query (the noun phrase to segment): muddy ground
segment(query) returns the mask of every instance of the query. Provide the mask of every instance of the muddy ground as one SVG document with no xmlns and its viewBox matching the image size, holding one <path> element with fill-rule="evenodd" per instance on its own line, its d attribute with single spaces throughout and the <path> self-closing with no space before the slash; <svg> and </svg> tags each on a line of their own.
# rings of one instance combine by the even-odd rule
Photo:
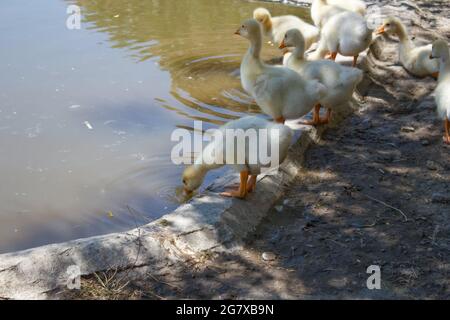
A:
<svg viewBox="0 0 450 320">
<path fill-rule="evenodd" d="M 450 147 L 442 144 L 443 124 L 435 117 L 435 104 L 431 94 L 436 84 L 432 78 L 416 79 L 407 74 L 397 62 L 395 39 L 378 39 L 367 59 L 360 67 L 366 70 L 370 81 L 359 97 L 361 107 L 354 115 L 327 131 L 321 142 L 308 151 L 305 161 L 304 170 L 293 184 L 285 187 L 285 194 L 266 219 L 240 249 L 218 254 L 207 254 L 184 265 L 171 265 L 157 274 L 149 274 L 145 267 L 117 272 L 113 270 L 83 278 L 81 291 L 58 293 L 60 297 L 105 299 L 171 299 L 175 298 L 214 299 L 306 299 L 342 298 L 355 299 L 379 298 L 384 299 L 450 299 Z M 438 19 L 432 12 L 439 9 L 439 16 L 448 17 L 448 2 L 435 1 L 431 3 L 420 1 L 415 3 L 405 2 L 384 8 L 412 18 L 411 33 L 419 43 L 429 41 L 439 32 L 440 36 L 448 37 L 448 20 Z M 371 265 L 381 266 L 381 290 L 369 290 L 365 284 L 369 275 L 365 270 Z"/>
<path fill-rule="evenodd" d="M 286 187 L 286 195 L 240 251 L 209 257 L 186 266 L 171 266 L 164 272 L 132 281 L 125 289 L 116 292 L 98 287 L 97 277 L 84 278 L 86 288 L 80 295 L 85 298 L 200 298 L 233 298 L 237 299 L 272 298 L 427 298 L 450 299 L 450 211 L 450 147 L 444 147 L 441 141 L 442 130 L 440 124 L 434 120 L 433 104 L 428 102 L 422 107 L 404 109 L 393 101 L 380 98 L 381 90 L 373 89 L 365 99 L 367 107 L 335 129 L 328 131 L 321 144 L 313 147 L 307 155 L 305 171 L 294 184 Z M 366 268 L 371 265 L 379 265 L 381 269 L 381 290 L 368 291 Z M 274 261 L 264 261 L 262 253 L 272 253 L 277 256 Z M 121 285 L 113 282 L 113 288 Z"/>
</svg>

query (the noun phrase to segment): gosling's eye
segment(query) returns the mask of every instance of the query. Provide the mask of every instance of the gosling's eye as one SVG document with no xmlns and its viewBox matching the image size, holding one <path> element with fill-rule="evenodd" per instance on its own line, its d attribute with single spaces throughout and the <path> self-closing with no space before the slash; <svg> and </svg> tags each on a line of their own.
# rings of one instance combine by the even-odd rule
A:
<svg viewBox="0 0 450 320">
<path fill-rule="evenodd" d="M 243 25 L 240 27 L 244 29 L 245 27 L 245 25 Z"/>
<path fill-rule="evenodd" d="M 387 27 L 391 27 L 389 26 L 392 24 L 388 23 L 386 25 Z"/>
<path fill-rule="evenodd" d="M 184 178 L 182 182 L 184 183 L 182 184 L 186 184 L 186 180 Z"/>
</svg>

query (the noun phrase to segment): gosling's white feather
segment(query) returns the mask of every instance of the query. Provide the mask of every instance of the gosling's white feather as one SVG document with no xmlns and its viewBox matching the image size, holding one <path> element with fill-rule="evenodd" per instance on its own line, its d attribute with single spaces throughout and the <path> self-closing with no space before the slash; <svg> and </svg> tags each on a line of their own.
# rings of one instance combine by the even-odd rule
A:
<svg viewBox="0 0 450 320">
<path fill-rule="evenodd" d="M 409 38 L 407 30 L 405 26 L 398 18 L 392 17 L 388 17 L 383 23 L 383 24 L 379 29 L 377 33 L 386 33 L 390 35 L 395 35 L 399 37 L 399 58 L 400 62 L 405 69 L 412 74 L 421 77 L 432 75 L 439 71 L 439 64 L 437 60 L 429 58 L 432 50 L 432 46 L 431 44 L 424 46 L 416 46 L 410 38 Z"/>
<path fill-rule="evenodd" d="M 327 53 L 336 52 L 344 56 L 356 56 L 367 49 L 372 40 L 372 31 L 367 26 L 366 20 L 360 15 L 353 12 L 346 11 L 338 14 L 330 18 L 321 31 L 321 38 L 318 49 L 311 56 L 313 61 L 324 58 Z"/>
<path fill-rule="evenodd" d="M 301 31 L 305 38 L 307 49 L 314 43 L 318 41 L 320 33 L 319 29 L 297 17 L 292 15 L 288 15 L 272 17 L 269 11 L 264 8 L 259 8 L 254 11 L 254 17 L 263 27 L 263 35 L 271 40 L 277 47 L 281 42 L 288 29 L 297 29 Z"/>
<path fill-rule="evenodd" d="M 218 129 L 222 133 L 223 139 L 213 139 L 204 149 L 200 157 L 196 160 L 195 164 L 200 165 L 203 163 L 220 163 L 223 159 L 224 165 L 228 165 L 238 172 L 245 171 L 255 175 L 260 173 L 262 167 L 267 167 L 267 163 L 260 157 L 259 146 L 267 149 L 261 151 L 266 154 L 269 153 L 273 144 L 278 144 L 278 157 L 280 165 L 286 157 L 292 138 L 292 130 L 287 126 L 269 121 L 256 116 L 249 116 L 240 119 L 231 121 Z M 230 142 L 227 138 L 226 130 L 239 130 L 246 131 L 253 128 L 257 134 L 260 129 L 267 129 L 267 141 L 261 140 L 261 135 L 255 134 L 256 139 L 251 141 L 255 143 L 252 147 L 247 142 L 244 148 L 238 148 L 240 145 L 234 137 Z M 244 162 L 238 162 L 239 159 L 244 159 Z M 256 144 L 256 149 L 250 149 L 255 146 Z"/>
<path fill-rule="evenodd" d="M 435 91 L 435 99 L 437 106 L 437 115 L 440 120 L 450 119 L 450 76 L 449 78 L 448 76 L 446 81 L 441 81 Z"/>
<path fill-rule="evenodd" d="M 325 25 L 330 18 L 340 13 L 347 11 L 346 9 L 333 5 L 328 4 L 326 0 L 313 0 L 311 7 L 311 17 L 316 27 L 321 28 Z"/>
<path fill-rule="evenodd" d="M 327 88 L 326 93 L 319 101 L 322 106 L 330 109 L 334 109 L 348 102 L 352 95 L 358 83 L 362 81 L 363 77 L 363 72 L 356 68 L 343 66 L 333 61 L 328 60 L 308 61 L 305 58 L 304 40 L 300 32 L 296 30 L 290 30 L 286 35 L 284 42 L 286 46 L 295 47 L 294 51 L 284 62 L 286 66 L 300 73 L 306 79 L 312 79 L 317 80 Z"/>
<path fill-rule="evenodd" d="M 339 7 L 340 8 L 360 14 L 361 16 L 365 16 L 366 15 L 367 7 L 364 1 L 358 0 L 327 0 L 326 2 L 330 5 Z"/>
<path fill-rule="evenodd" d="M 206 175 L 209 171 L 228 165 L 238 172 L 246 171 L 252 175 L 256 175 L 260 174 L 263 168 L 273 168 L 281 164 L 287 156 L 292 138 L 292 130 L 287 126 L 269 121 L 255 116 L 251 116 L 231 121 L 218 129 L 221 135 L 215 135 L 211 142 L 205 147 L 193 165 L 190 166 L 185 169 L 182 176 L 185 191 L 189 193 L 199 188 L 203 182 Z M 253 139 L 239 143 L 234 135 L 239 128 L 245 134 L 253 135 L 247 130 L 254 129 Z M 265 129 L 266 136 L 260 134 L 260 129 Z M 226 135 L 229 128 L 232 135 Z"/>
<path fill-rule="evenodd" d="M 438 85 L 435 90 L 435 99 L 437 106 L 437 114 L 439 118 L 443 120 L 450 119 L 450 54 L 448 45 L 444 40 L 439 40 L 434 43 L 432 51 L 432 56 L 437 57 L 440 65 L 439 77 L 438 80 Z"/>
<path fill-rule="evenodd" d="M 301 117 L 310 112 L 316 103 L 324 96 L 326 88 L 317 81 L 313 80 L 307 81 L 301 77 L 298 73 L 288 68 L 271 66 L 267 65 L 261 61 L 260 56 L 262 36 L 258 22 L 255 20 L 247 20 L 241 28 L 241 34 L 250 40 L 251 44 L 241 64 L 241 80 L 243 87 L 248 93 L 252 95 L 263 112 L 275 119 L 283 117 L 285 119 L 296 119 Z"/>
</svg>

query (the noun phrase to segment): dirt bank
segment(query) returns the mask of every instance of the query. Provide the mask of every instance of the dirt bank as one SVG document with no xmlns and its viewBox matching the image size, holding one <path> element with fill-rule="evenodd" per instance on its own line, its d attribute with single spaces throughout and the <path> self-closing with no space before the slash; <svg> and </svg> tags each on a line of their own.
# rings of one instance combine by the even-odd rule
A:
<svg viewBox="0 0 450 320">
<path fill-rule="evenodd" d="M 417 79 L 407 74 L 397 62 L 396 39 L 378 39 L 372 48 L 372 52 L 361 67 L 367 71 L 372 82 L 363 93 L 360 110 L 337 127 L 329 129 L 322 141 L 308 151 L 303 171 L 293 183 L 285 187 L 283 199 L 272 208 L 270 214 L 240 249 L 221 253 L 208 253 L 184 264 L 170 265 L 153 275 L 144 267 L 121 271 L 113 270 L 83 278 L 81 291 L 59 293 L 59 297 L 82 298 L 231 298 L 235 299 L 258 298 L 427 298 L 450 299 L 450 147 L 442 144 L 442 123 L 435 118 L 435 106 L 431 93 L 437 83 L 431 78 Z M 383 13 L 398 15 L 408 22 L 411 34 L 419 42 L 426 42 L 438 35 L 448 38 L 450 5 L 447 1 L 410 1 L 376 1 L 383 6 Z M 381 290 L 368 290 L 366 268 L 371 265 L 381 266 Z"/>
</svg>

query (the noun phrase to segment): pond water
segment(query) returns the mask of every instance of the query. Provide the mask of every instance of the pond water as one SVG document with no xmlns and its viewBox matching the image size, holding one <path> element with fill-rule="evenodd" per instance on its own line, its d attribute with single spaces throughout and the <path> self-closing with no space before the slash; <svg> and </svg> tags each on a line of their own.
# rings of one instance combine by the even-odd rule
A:
<svg viewBox="0 0 450 320">
<path fill-rule="evenodd" d="M 0 8 L 0 253 L 56 242 L 129 229 L 149 222 L 171 211 L 180 204 L 176 194 L 183 167 L 172 164 L 169 153 L 176 142 L 171 142 L 170 135 L 175 128 L 192 128 L 194 120 L 202 120 L 204 129 L 215 127 L 231 119 L 260 112 L 241 88 L 239 78 L 240 61 L 247 47 L 247 42 L 233 34 L 242 20 L 248 18 L 260 3 L 237 0 L 193 0 L 63 1 L 1 0 Z M 66 27 L 67 7 L 73 3 L 82 8 L 81 30 L 70 30 Z M 293 14 L 304 16 L 306 12 L 299 8 L 263 3 L 275 14 Z M 266 45 L 264 49 L 266 60 L 280 55 L 278 51 Z M 208 175 L 208 182 L 220 175 L 220 171 Z"/>
</svg>

